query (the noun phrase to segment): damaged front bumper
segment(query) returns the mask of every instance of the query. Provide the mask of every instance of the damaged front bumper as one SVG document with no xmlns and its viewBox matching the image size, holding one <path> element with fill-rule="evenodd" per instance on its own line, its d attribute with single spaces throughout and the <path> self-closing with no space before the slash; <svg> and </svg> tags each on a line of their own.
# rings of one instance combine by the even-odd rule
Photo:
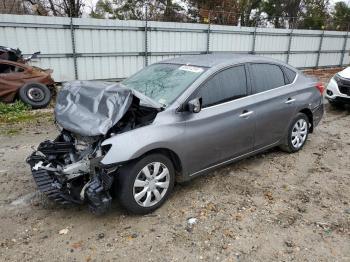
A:
<svg viewBox="0 0 350 262">
<path fill-rule="evenodd" d="M 117 84 L 81 81 L 74 81 L 63 86 L 57 98 L 55 109 L 55 118 L 58 126 L 61 130 L 60 135 L 53 141 L 48 140 L 41 143 L 36 151 L 29 156 L 27 161 L 30 165 L 34 179 L 40 190 L 53 200 L 63 204 L 76 203 L 81 204 L 87 202 L 91 211 L 98 214 L 106 212 L 110 206 L 112 199 L 110 193 L 117 170 L 120 164 L 102 165 L 101 161 L 110 149 L 110 145 L 102 145 L 105 140 L 117 135 L 152 123 L 158 112 L 162 110 L 158 104 L 136 91 L 125 88 Z"/>
<path fill-rule="evenodd" d="M 40 144 L 37 150 L 30 155 L 27 159 L 27 163 L 30 165 L 33 177 L 40 191 L 44 193 L 49 199 L 61 204 L 80 204 L 87 203 L 91 212 L 98 214 L 104 213 L 110 208 L 112 199 L 109 191 L 114 183 L 114 174 L 119 166 L 109 166 L 107 168 L 100 165 L 100 161 L 102 157 L 102 150 L 100 146 L 100 142 L 97 138 L 92 144 L 86 143 L 85 147 L 80 144 L 78 148 L 79 141 L 68 134 L 62 134 L 53 141 L 45 141 Z"/>
</svg>

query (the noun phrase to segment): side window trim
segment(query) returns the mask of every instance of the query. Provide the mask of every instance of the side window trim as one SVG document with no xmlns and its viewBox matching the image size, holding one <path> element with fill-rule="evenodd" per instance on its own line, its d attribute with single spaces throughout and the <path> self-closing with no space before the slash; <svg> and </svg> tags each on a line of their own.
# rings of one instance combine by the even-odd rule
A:
<svg viewBox="0 0 350 262">
<path fill-rule="evenodd" d="M 285 76 L 285 79 L 289 81 L 289 83 L 285 82 L 286 85 L 293 83 L 297 76 L 297 72 L 295 72 L 295 71 L 291 69 L 286 67 L 287 66 L 280 66 Z M 288 69 L 294 72 L 295 74 L 294 78 L 292 79 L 289 78 L 287 73 L 286 69 Z"/>
<path fill-rule="evenodd" d="M 203 88 L 205 84 L 218 74 L 226 70 L 237 67 L 241 66 L 245 67 L 244 68 L 246 80 L 246 91 L 247 95 L 244 97 L 251 95 L 252 89 L 251 81 L 250 80 L 248 76 L 247 63 L 241 63 L 239 64 L 231 65 L 220 69 L 217 71 L 216 71 L 211 75 L 196 88 L 185 102 L 186 103 L 197 96 L 201 88 Z M 202 107 L 204 108 L 208 108 L 222 104 L 224 104 L 238 99 L 245 98 L 243 97 L 239 97 L 241 98 L 226 100 L 227 101 L 222 101 L 218 103 L 210 105 L 206 107 Z"/>
</svg>

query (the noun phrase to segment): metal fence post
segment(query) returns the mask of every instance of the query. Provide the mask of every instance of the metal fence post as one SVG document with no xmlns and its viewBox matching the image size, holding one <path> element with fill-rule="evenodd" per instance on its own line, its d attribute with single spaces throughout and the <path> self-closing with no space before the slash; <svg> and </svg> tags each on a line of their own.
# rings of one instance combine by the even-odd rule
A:
<svg viewBox="0 0 350 262">
<path fill-rule="evenodd" d="M 211 14 L 209 10 L 208 18 L 208 22 L 207 35 L 207 48 L 206 53 L 209 54 L 210 52 L 210 40 L 211 24 Z"/>
<path fill-rule="evenodd" d="M 145 34 L 145 38 L 144 38 L 145 40 L 144 45 L 145 51 L 144 55 L 145 57 L 145 66 L 148 66 L 148 5 L 146 2 L 145 11 L 145 26 L 144 30 Z"/>
<path fill-rule="evenodd" d="M 287 57 L 286 62 L 288 65 L 290 58 L 291 48 L 293 35 L 294 29 L 293 18 L 292 21 L 292 26 L 289 36 L 288 48 L 287 53 Z"/>
<path fill-rule="evenodd" d="M 343 66 L 344 59 L 346 51 L 347 42 L 348 42 L 350 25 L 348 25 L 347 32 L 344 37 L 344 40 L 342 52 L 339 66 L 341 66 L 339 67 Z"/>
<path fill-rule="evenodd" d="M 71 15 L 70 18 L 70 29 L 71 33 L 72 51 L 74 67 L 75 79 L 76 81 L 78 78 L 78 73 L 77 56 L 76 51 L 75 38 L 75 34 L 74 30 L 73 19 Z"/>
<path fill-rule="evenodd" d="M 321 54 L 323 41 L 325 32 L 324 28 L 323 31 L 320 37 L 321 37 L 318 51 L 316 63 L 316 68 L 318 68 L 319 67 L 319 63 Z"/>
<path fill-rule="evenodd" d="M 254 32 L 253 34 L 253 38 L 252 49 L 251 54 L 255 54 L 256 43 L 257 27 L 258 19 L 255 24 Z"/>
</svg>

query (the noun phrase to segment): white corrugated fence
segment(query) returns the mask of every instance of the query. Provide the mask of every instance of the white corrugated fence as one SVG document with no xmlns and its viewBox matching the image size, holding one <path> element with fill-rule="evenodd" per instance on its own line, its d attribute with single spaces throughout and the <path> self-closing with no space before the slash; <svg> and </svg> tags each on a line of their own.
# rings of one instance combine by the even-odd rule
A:
<svg viewBox="0 0 350 262">
<path fill-rule="evenodd" d="M 32 61 L 32 65 L 54 69 L 54 77 L 56 81 L 68 81 L 76 78 L 81 80 L 104 79 L 121 79 L 129 76 L 146 65 L 168 58 L 183 55 L 223 52 L 249 53 L 272 57 L 281 60 L 299 68 L 307 68 L 340 66 L 349 64 L 350 36 L 348 32 L 262 28 L 213 25 L 188 23 L 156 22 L 130 21 L 84 18 L 49 17 L 16 15 L 0 15 L 0 45 L 21 49 L 24 54 L 30 54 L 37 51 L 41 51 L 38 61 Z"/>
</svg>

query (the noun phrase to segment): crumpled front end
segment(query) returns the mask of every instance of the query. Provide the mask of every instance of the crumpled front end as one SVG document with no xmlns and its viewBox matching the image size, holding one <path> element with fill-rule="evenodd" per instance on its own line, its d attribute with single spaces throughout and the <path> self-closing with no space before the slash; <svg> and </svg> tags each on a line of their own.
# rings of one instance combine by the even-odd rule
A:
<svg viewBox="0 0 350 262">
<path fill-rule="evenodd" d="M 104 152 L 100 144 L 101 140 L 100 137 L 80 137 L 64 130 L 54 141 L 45 141 L 40 144 L 37 150 L 30 155 L 27 160 L 31 168 L 33 177 L 40 191 L 46 194 L 50 200 L 63 204 L 69 204 L 73 203 L 80 204 L 87 202 L 91 211 L 97 214 L 103 213 L 109 209 L 112 199 L 109 192 L 113 183 L 114 178 L 113 174 L 117 167 L 108 169 L 101 167 L 99 161 L 103 156 Z"/>
<path fill-rule="evenodd" d="M 152 123 L 160 109 L 153 107 L 149 103 L 143 103 L 142 98 L 137 96 L 130 90 L 105 83 L 101 84 L 94 82 L 74 82 L 65 86 L 58 96 L 55 112 L 56 120 L 61 131 L 56 139 L 43 141 L 38 147 L 27 159 L 31 169 L 33 177 L 40 191 L 46 194 L 50 199 L 62 204 L 69 204 L 74 203 L 79 204 L 88 203 L 90 210 L 97 215 L 106 212 L 111 205 L 112 198 L 110 193 L 119 164 L 104 166 L 101 161 L 108 151 L 110 146 L 102 146 L 103 141 L 124 132 Z"/>
</svg>

